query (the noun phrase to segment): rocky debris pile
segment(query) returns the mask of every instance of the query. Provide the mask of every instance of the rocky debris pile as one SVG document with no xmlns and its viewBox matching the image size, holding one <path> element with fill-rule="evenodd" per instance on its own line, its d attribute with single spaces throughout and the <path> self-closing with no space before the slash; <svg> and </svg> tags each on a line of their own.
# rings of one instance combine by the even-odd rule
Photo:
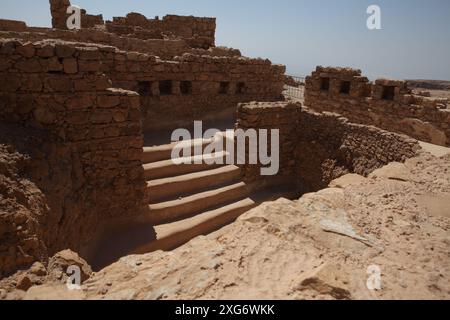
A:
<svg viewBox="0 0 450 320">
<path fill-rule="evenodd" d="M 48 260 L 47 268 L 40 262 L 36 262 L 27 270 L 18 271 L 15 275 L 0 281 L 0 299 L 21 299 L 25 298 L 29 299 L 33 295 L 33 291 L 37 288 L 40 293 L 47 288 L 51 288 L 46 292 L 46 299 L 58 299 L 62 297 L 67 298 L 69 297 L 80 298 L 82 297 L 72 290 L 72 293 L 67 284 L 69 279 L 71 267 L 77 267 L 77 270 L 80 270 L 80 277 L 81 283 L 89 279 L 92 275 L 91 267 L 81 258 L 75 253 L 69 250 L 65 250 L 58 253 Z M 55 290 L 56 287 L 60 288 Z"/>
<path fill-rule="evenodd" d="M 44 195 L 25 173 L 33 167 L 39 171 L 39 161 L 32 162 L 30 158 L 31 151 L 29 145 L 42 143 L 38 137 L 39 133 L 35 131 L 25 130 L 20 133 L 10 126 L 1 124 L 0 129 L 0 246 L 0 278 L 8 275 L 22 267 L 27 267 L 36 260 L 44 261 L 48 258 L 44 241 L 43 231 L 41 227 L 48 210 Z M 7 134 L 11 134 L 11 139 L 7 139 Z"/>
</svg>

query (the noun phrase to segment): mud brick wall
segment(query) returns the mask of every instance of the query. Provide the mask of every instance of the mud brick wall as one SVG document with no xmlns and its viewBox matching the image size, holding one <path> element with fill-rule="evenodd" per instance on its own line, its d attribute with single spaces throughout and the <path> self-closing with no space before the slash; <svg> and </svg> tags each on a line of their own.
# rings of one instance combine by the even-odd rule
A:
<svg viewBox="0 0 450 320">
<path fill-rule="evenodd" d="M 296 169 L 294 156 L 295 154 L 297 129 L 301 107 L 301 103 L 269 102 L 253 102 L 239 104 L 237 111 L 237 116 L 236 129 L 244 129 L 242 130 L 254 129 L 258 130 L 265 129 L 269 130 L 268 144 L 269 142 L 268 150 L 271 151 L 271 144 L 270 129 L 279 129 L 280 138 L 279 145 L 280 151 L 279 155 L 280 165 L 279 173 L 275 176 L 261 176 L 261 164 L 255 165 L 245 164 L 247 165 L 241 165 L 243 177 L 246 182 L 252 182 L 264 180 L 267 184 L 276 183 L 288 183 L 295 179 L 295 171 Z M 249 141 L 246 142 L 247 161 L 248 161 Z"/>
<path fill-rule="evenodd" d="M 450 146 L 450 112 L 444 99 L 436 99 L 413 95 L 407 86 L 405 81 L 379 79 L 372 83 L 365 77 L 361 76 L 361 71 L 347 68 L 331 68 L 317 67 L 316 71 L 306 78 L 305 97 L 305 105 L 317 111 L 328 111 L 338 113 L 348 118 L 353 122 L 377 126 L 383 129 L 408 135 L 417 139 L 443 146 Z"/>
<path fill-rule="evenodd" d="M 46 197 L 49 210 L 48 215 L 44 217 L 47 233 L 44 237 L 49 255 L 63 248 L 78 250 L 93 237 L 99 225 L 107 219 L 137 215 L 142 207 L 145 191 L 145 184 L 142 165 L 143 139 L 139 96 L 134 92 L 117 89 L 109 89 L 111 83 L 107 77 L 100 72 L 101 62 L 97 53 L 87 48 L 70 46 L 66 43 L 28 43 L 2 39 L 0 43 L 0 120 L 11 125 L 38 129 L 44 132 L 53 152 L 41 151 L 39 161 L 41 169 L 38 174 L 29 173 L 29 179 L 36 184 Z M 64 164 L 65 171 L 57 168 L 57 164 Z"/>
</svg>

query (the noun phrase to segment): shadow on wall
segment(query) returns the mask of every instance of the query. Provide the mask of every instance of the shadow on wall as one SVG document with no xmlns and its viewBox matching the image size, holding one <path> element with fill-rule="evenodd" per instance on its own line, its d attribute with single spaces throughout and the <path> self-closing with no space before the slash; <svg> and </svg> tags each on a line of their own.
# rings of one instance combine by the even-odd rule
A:
<svg viewBox="0 0 450 320">
<path fill-rule="evenodd" d="M 97 234 L 97 243 L 90 244 L 88 253 L 86 254 L 87 260 L 94 271 L 98 271 L 107 266 L 117 261 L 121 258 L 130 254 L 133 250 L 156 240 L 156 233 L 153 225 L 148 223 L 133 223 L 132 219 L 125 219 L 127 220 L 107 221 L 108 227 Z"/>
</svg>

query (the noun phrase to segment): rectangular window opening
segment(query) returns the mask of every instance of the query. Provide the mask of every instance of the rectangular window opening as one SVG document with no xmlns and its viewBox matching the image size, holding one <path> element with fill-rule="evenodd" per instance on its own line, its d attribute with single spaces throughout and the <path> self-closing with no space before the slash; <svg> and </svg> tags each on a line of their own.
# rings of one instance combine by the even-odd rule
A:
<svg viewBox="0 0 450 320">
<path fill-rule="evenodd" d="M 394 100 L 395 94 L 395 86 L 383 86 L 383 90 L 382 99 L 385 100 Z"/>
<path fill-rule="evenodd" d="M 326 77 L 327 78 L 321 78 L 321 91 L 329 91 L 330 87 L 330 78 Z"/>
<path fill-rule="evenodd" d="M 172 81 L 170 80 L 159 81 L 159 88 L 160 94 L 161 96 L 170 95 L 172 94 Z"/>
<path fill-rule="evenodd" d="M 192 82 L 190 81 L 181 81 L 180 84 L 180 90 L 182 95 L 191 95 L 192 93 Z"/>
<path fill-rule="evenodd" d="M 237 85 L 236 90 L 236 94 L 245 94 L 246 92 L 246 87 L 245 83 L 241 82 L 240 81 Z"/>
<path fill-rule="evenodd" d="M 341 83 L 340 92 L 341 94 L 345 95 L 349 95 L 350 93 L 351 86 L 351 82 L 349 81 L 344 81 Z"/>
<path fill-rule="evenodd" d="M 221 82 L 220 85 L 219 90 L 219 94 L 225 95 L 228 94 L 229 90 L 230 84 L 229 82 Z"/>
<path fill-rule="evenodd" d="M 149 81 L 139 81 L 138 84 L 137 92 L 142 96 L 150 96 L 152 95 L 151 86 L 151 82 Z"/>
</svg>

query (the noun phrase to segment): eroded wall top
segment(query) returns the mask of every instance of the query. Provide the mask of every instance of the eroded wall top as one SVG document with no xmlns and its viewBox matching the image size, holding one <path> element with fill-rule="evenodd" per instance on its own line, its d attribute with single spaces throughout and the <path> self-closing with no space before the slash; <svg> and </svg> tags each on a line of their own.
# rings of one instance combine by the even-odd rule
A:
<svg viewBox="0 0 450 320">
<path fill-rule="evenodd" d="M 430 98 L 414 94 L 404 80 L 378 79 L 371 83 L 367 77 L 362 76 L 361 71 L 349 68 L 324 67 L 320 66 L 306 79 L 305 88 L 305 104 L 317 111 L 326 111 L 335 112 L 347 117 L 353 122 L 373 125 L 390 131 L 403 133 L 420 140 L 444 146 L 450 146 L 450 110 L 447 106 L 448 102 L 446 99 Z"/>
<path fill-rule="evenodd" d="M 96 28 L 105 29 L 109 32 L 117 34 L 145 40 L 152 39 L 184 39 L 193 48 L 197 48 L 208 49 L 215 46 L 215 41 L 216 19 L 214 18 L 186 16 L 168 15 L 161 19 L 157 17 L 150 19 L 141 14 L 133 12 L 129 13 L 126 17 L 114 17 L 112 21 L 104 21 L 102 15 L 93 15 L 87 14 L 83 9 L 81 20 L 81 28 Z M 66 23 L 69 16 L 66 9 L 71 5 L 70 0 L 49 0 L 52 17 L 52 27 L 58 29 L 67 29 Z"/>
</svg>

